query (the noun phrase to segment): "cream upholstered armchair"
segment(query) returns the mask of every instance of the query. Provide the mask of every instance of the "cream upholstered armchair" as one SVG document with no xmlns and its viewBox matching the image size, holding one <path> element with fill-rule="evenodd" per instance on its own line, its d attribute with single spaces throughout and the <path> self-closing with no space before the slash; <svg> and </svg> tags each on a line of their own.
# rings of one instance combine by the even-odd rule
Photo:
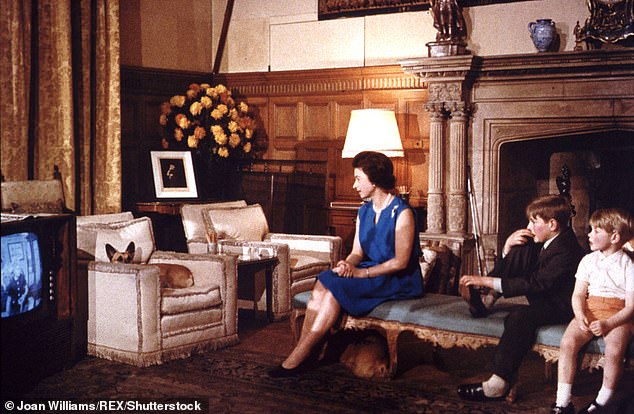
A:
<svg viewBox="0 0 634 414">
<path fill-rule="evenodd" d="M 174 359 L 188 357 L 194 352 L 216 349 L 237 343 L 237 308 L 236 257 L 156 251 L 150 218 L 132 219 L 130 212 L 112 215 L 87 216 L 78 218 L 77 233 L 78 255 L 85 263 L 88 297 L 88 354 L 99 357 L 140 366 L 159 364 Z M 166 263 L 183 266 L 191 272 L 185 284 L 175 285 L 165 278 L 157 265 Z M 132 240 L 136 248 L 131 255 L 132 263 L 112 263 L 107 255 L 105 245 L 110 244 L 121 254 Z"/>
<path fill-rule="evenodd" d="M 283 319 L 291 314 L 291 299 L 296 293 L 311 290 L 317 275 L 335 265 L 340 258 L 342 241 L 339 236 L 329 236 L 270 233 L 266 216 L 259 204 L 247 205 L 244 200 L 225 203 L 199 204 L 184 204 L 181 211 L 189 253 L 209 251 L 209 240 L 215 240 L 223 252 L 242 254 L 246 250 L 255 250 L 264 255 L 272 255 L 277 257 L 278 263 L 273 272 L 273 291 L 272 298 L 273 316 L 275 320 Z"/>
</svg>

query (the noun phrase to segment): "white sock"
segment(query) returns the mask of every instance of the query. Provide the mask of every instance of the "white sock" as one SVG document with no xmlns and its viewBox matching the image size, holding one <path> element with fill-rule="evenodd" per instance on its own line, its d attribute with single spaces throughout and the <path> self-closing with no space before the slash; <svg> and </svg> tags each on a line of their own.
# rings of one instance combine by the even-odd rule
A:
<svg viewBox="0 0 634 414">
<path fill-rule="evenodd" d="M 604 386 L 602 386 L 595 400 L 599 405 L 604 406 L 608 403 L 614 392 L 614 390 L 607 388 Z"/>
<path fill-rule="evenodd" d="M 572 384 L 565 383 L 559 382 L 557 385 L 556 406 L 561 407 L 566 407 L 570 404 L 572 395 Z"/>
<path fill-rule="evenodd" d="M 508 388 L 509 384 L 502 378 L 494 374 L 487 380 L 488 381 L 483 382 L 483 389 L 485 396 L 490 397 L 500 397 L 504 395 Z"/>
</svg>

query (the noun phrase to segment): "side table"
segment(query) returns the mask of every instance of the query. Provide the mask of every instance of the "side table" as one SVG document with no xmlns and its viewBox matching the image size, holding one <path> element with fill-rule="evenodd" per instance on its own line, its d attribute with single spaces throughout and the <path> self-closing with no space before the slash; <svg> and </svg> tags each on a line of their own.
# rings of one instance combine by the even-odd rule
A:
<svg viewBox="0 0 634 414">
<path fill-rule="evenodd" d="M 277 257 L 263 257 L 244 255 L 238 255 L 237 267 L 238 273 L 238 292 L 247 289 L 251 294 L 248 300 L 253 300 L 254 304 L 254 317 L 256 316 L 257 310 L 257 304 L 258 300 L 256 286 L 256 273 L 264 271 L 265 276 L 266 298 L 266 312 L 268 321 L 273 321 L 274 317 L 272 307 L 272 295 L 273 285 L 272 280 L 274 267 L 278 262 Z M 220 253 L 223 254 L 232 254 L 230 253 Z"/>
</svg>

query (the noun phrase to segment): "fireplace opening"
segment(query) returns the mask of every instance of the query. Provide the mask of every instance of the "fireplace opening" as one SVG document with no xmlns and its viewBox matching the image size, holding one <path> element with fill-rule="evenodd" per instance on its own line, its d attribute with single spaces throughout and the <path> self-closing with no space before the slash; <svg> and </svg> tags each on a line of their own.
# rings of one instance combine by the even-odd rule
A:
<svg viewBox="0 0 634 414">
<path fill-rule="evenodd" d="M 634 214 L 634 131 L 614 130 L 575 135 L 539 138 L 505 143 L 500 146 L 499 177 L 498 251 L 500 251 L 507 236 L 516 229 L 526 225 L 525 207 L 534 197 L 558 193 L 557 176 L 563 176 L 562 169 L 566 166 L 570 175 L 570 193 L 576 214 L 572 221 L 573 228 L 582 246 L 587 247 L 588 220 L 593 211 L 599 208 L 614 207 L 625 208 Z"/>
</svg>

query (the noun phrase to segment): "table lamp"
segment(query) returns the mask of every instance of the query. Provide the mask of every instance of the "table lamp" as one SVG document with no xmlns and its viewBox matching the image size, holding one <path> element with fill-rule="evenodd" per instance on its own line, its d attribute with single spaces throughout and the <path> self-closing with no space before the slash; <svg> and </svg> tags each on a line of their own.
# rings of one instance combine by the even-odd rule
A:
<svg viewBox="0 0 634 414">
<path fill-rule="evenodd" d="M 380 152 L 391 158 L 398 157 L 404 157 L 404 152 L 398 128 L 394 111 L 379 109 L 361 109 L 351 111 L 350 120 L 342 153 L 342 158 L 352 158 L 361 151 L 373 151 Z"/>
</svg>

